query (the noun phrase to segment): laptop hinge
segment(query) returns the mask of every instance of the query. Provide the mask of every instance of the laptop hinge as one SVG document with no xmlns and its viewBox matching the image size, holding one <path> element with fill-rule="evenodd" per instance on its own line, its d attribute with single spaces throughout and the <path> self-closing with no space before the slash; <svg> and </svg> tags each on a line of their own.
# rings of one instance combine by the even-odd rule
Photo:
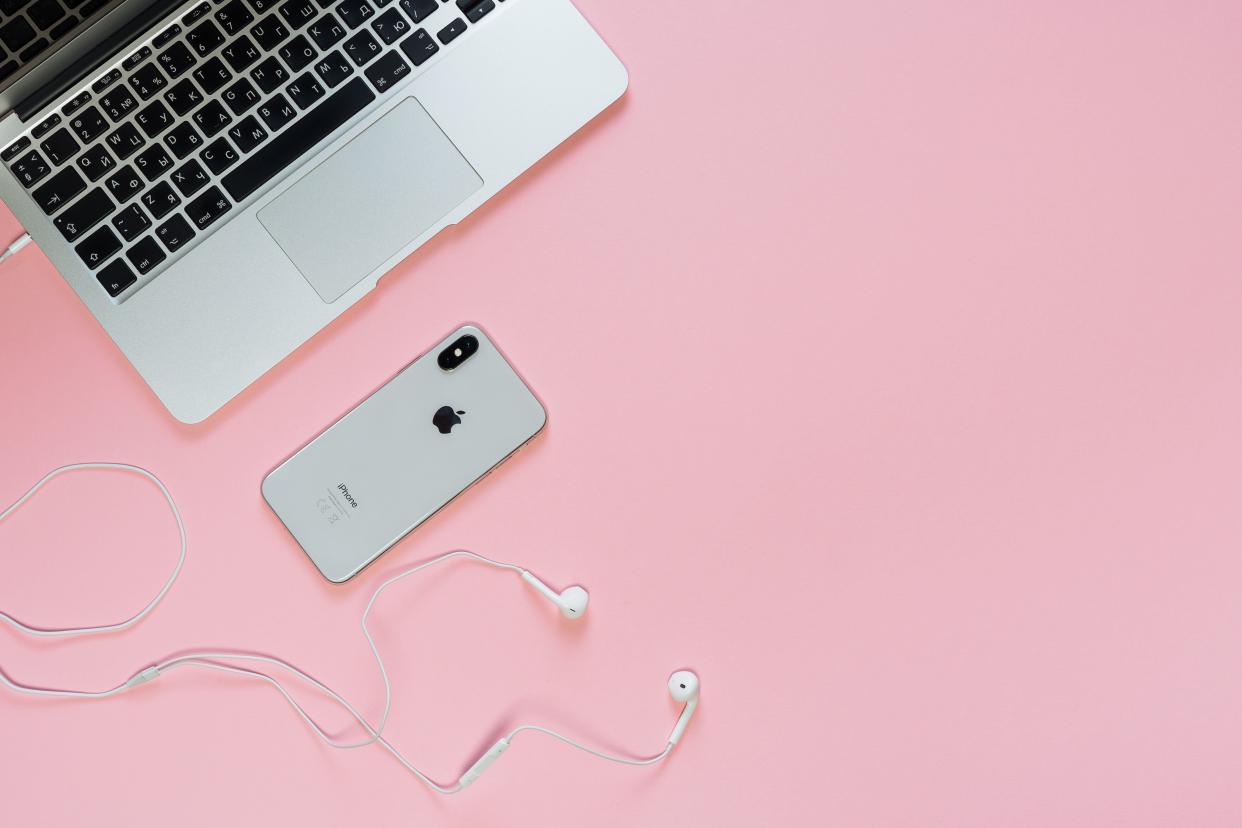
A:
<svg viewBox="0 0 1242 828">
<path fill-rule="evenodd" d="M 34 92 L 19 102 L 14 108 L 18 118 L 25 122 L 50 102 L 64 93 L 118 53 L 127 45 L 141 38 L 146 32 L 163 22 L 166 15 L 186 0 L 155 0 L 141 13 L 142 20 L 133 21 L 134 25 L 122 27 L 102 40 L 64 70 Z"/>
</svg>

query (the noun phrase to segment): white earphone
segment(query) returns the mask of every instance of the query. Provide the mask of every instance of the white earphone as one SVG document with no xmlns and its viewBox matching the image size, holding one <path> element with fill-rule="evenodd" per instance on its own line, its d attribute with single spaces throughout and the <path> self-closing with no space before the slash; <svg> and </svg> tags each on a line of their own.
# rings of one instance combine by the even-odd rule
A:
<svg viewBox="0 0 1242 828">
<path fill-rule="evenodd" d="M 273 686 L 317 735 L 329 746 L 345 750 L 377 744 L 390 753 L 400 764 L 435 791 L 445 794 L 457 793 L 472 784 L 509 746 L 516 735 L 526 730 L 547 734 L 574 748 L 603 759 L 627 765 L 649 765 L 663 760 L 680 740 L 698 705 L 700 686 L 697 675 L 689 671 L 676 671 L 667 682 L 673 700 L 685 705 L 662 751 L 652 757 L 637 759 L 613 755 L 591 748 L 543 726 L 520 725 L 498 740 L 453 783 L 444 787 L 423 774 L 383 737 L 391 707 L 391 687 L 386 668 L 368 626 L 369 615 L 380 595 L 390 586 L 430 566 L 460 557 L 514 572 L 559 608 L 564 618 L 575 619 L 583 617 L 590 601 L 586 589 L 573 585 L 558 593 L 523 567 L 496 561 L 465 550 L 456 550 L 414 566 L 384 581 L 373 593 L 362 614 L 361 627 L 379 669 L 384 688 L 385 701 L 378 725 L 373 727 L 344 697 L 297 667 L 278 658 L 241 652 L 219 651 L 191 653 L 173 657 L 140 670 L 124 682 L 107 690 L 93 691 L 33 687 L 14 681 L 0 668 L 0 683 L 16 693 L 40 696 L 101 699 L 126 693 L 179 667 L 192 666 L 223 671 L 264 681 Z M 107 469 L 134 472 L 151 480 L 166 498 L 177 524 L 180 537 L 180 553 L 173 571 L 154 598 L 136 614 L 120 622 L 98 626 L 69 628 L 39 628 L 24 623 L 1 611 L 0 620 L 17 630 L 33 636 L 70 636 L 122 631 L 142 620 L 163 599 L 181 572 L 188 551 L 184 523 L 170 492 L 156 475 L 141 467 L 120 463 L 82 463 L 63 466 L 48 473 L 14 503 L 0 513 L 1 522 L 55 477 L 66 472 L 87 469 Z M 261 663 L 284 670 L 339 704 L 369 736 L 354 742 L 342 742 L 332 738 L 279 681 L 266 672 L 225 664 L 222 660 Z"/>
</svg>

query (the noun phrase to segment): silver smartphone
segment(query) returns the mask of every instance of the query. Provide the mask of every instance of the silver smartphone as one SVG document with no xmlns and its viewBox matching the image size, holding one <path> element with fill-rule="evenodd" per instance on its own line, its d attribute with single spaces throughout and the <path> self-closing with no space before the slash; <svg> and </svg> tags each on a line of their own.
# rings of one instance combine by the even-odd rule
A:
<svg viewBox="0 0 1242 828">
<path fill-rule="evenodd" d="M 326 579 L 338 583 L 346 581 L 536 436 L 546 424 L 546 412 L 540 401 L 480 328 L 463 325 L 264 477 L 262 495 Z"/>
</svg>

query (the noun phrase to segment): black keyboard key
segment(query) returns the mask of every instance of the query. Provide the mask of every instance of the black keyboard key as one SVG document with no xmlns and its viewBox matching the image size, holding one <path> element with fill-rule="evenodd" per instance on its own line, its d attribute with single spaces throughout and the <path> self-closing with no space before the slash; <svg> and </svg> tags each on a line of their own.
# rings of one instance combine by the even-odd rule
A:
<svg viewBox="0 0 1242 828">
<path fill-rule="evenodd" d="M 82 236 L 112 212 L 113 208 L 112 202 L 102 189 L 96 188 L 85 195 L 52 221 L 67 241 L 73 242 Z"/>
<path fill-rule="evenodd" d="M 138 112 L 135 116 L 135 122 L 148 138 L 153 138 L 172 125 L 174 117 L 161 102 L 155 101 Z"/>
<path fill-rule="evenodd" d="M 364 0 L 343 0 L 336 8 L 336 12 L 348 27 L 353 29 L 358 27 L 375 14 L 374 9 Z"/>
<path fill-rule="evenodd" d="M 36 38 L 36 31 L 25 17 L 15 17 L 0 27 L 0 40 L 9 51 L 16 52 Z"/>
<path fill-rule="evenodd" d="M 51 162 L 56 165 L 66 164 L 81 147 L 66 128 L 61 128 L 56 131 L 44 141 L 40 145 Z"/>
<path fill-rule="evenodd" d="M 260 57 L 260 53 L 248 36 L 242 35 L 224 48 L 221 53 L 234 72 L 241 72 L 256 62 Z"/>
<path fill-rule="evenodd" d="M 269 92 L 281 85 L 289 78 L 288 72 L 276 57 L 271 56 L 250 71 L 250 76 L 264 93 Z"/>
<path fill-rule="evenodd" d="M 186 41 L 196 54 L 202 57 L 207 55 L 224 42 L 225 38 L 213 22 L 208 20 L 189 31 L 186 37 Z"/>
<path fill-rule="evenodd" d="M 170 180 L 182 195 L 187 197 L 195 193 L 208 183 L 210 179 L 207 173 L 196 160 L 190 160 L 173 172 Z"/>
<path fill-rule="evenodd" d="M 288 24 L 291 29 L 296 30 L 309 23 L 318 14 L 313 0 L 288 0 L 279 6 L 279 11 L 282 17 Z"/>
<path fill-rule="evenodd" d="M 120 68 L 124 71 L 129 71 L 141 63 L 153 53 L 149 46 L 145 46 L 128 56 L 122 63 Z"/>
<path fill-rule="evenodd" d="M 438 51 L 439 47 L 431 36 L 424 29 L 420 29 L 400 43 L 400 48 L 410 59 L 415 67 L 420 66 Z"/>
<path fill-rule="evenodd" d="M 365 70 L 365 74 L 378 91 L 382 93 L 387 91 L 412 71 L 410 65 L 403 60 L 398 52 L 390 51 Z"/>
<path fill-rule="evenodd" d="M 223 178 L 223 186 L 235 200 L 241 200 L 250 195 L 356 115 L 375 99 L 375 95 L 361 78 L 354 78 L 303 116 L 296 126 L 277 134 L 264 146 Z"/>
<path fill-rule="evenodd" d="M 14 162 L 10 168 L 15 177 L 27 188 L 38 182 L 50 172 L 51 168 L 45 159 L 36 151 L 31 151 Z"/>
<path fill-rule="evenodd" d="M 410 24 L 400 13 L 397 9 L 393 8 L 382 14 L 371 23 L 372 30 L 387 44 L 391 44 L 408 34 L 411 30 Z"/>
<path fill-rule="evenodd" d="M 109 193 L 118 203 L 123 204 L 142 190 L 145 184 L 128 164 L 106 179 L 104 186 Z"/>
<path fill-rule="evenodd" d="M 156 229 L 155 234 L 170 252 L 174 252 L 186 243 L 191 240 L 194 234 L 192 229 L 186 219 L 180 215 L 175 215 Z"/>
<path fill-rule="evenodd" d="M 179 158 L 184 158 L 199 149 L 202 144 L 202 139 L 189 123 L 181 123 L 164 136 L 164 142 L 174 153 Z"/>
<path fill-rule="evenodd" d="M 477 23 L 484 16 L 494 10 L 495 6 L 493 0 L 457 0 L 457 4 L 460 9 L 472 23 Z"/>
<path fill-rule="evenodd" d="M 31 134 L 33 138 L 38 139 L 49 132 L 52 129 L 61 123 L 61 119 L 59 115 L 54 114 L 43 121 L 32 129 Z"/>
<path fill-rule="evenodd" d="M 380 44 L 370 32 L 364 29 L 345 41 L 343 48 L 346 55 L 353 61 L 356 66 L 362 66 L 379 55 L 382 48 Z"/>
<path fill-rule="evenodd" d="M 101 144 L 97 144 L 85 151 L 75 162 L 90 181 L 96 181 L 115 167 L 116 163 Z"/>
<path fill-rule="evenodd" d="M 67 116 L 73 113 L 90 100 L 91 96 L 89 92 L 84 91 L 65 103 L 61 110 L 62 114 Z"/>
<path fill-rule="evenodd" d="M 5 149 L 0 155 L 0 159 L 6 163 L 10 161 L 24 150 L 31 145 L 31 140 L 27 137 L 22 137 Z"/>
<path fill-rule="evenodd" d="M 69 126 L 84 144 L 92 141 L 107 130 L 107 123 L 96 107 L 89 107 L 83 110 L 70 120 Z"/>
<path fill-rule="evenodd" d="M 420 23 L 437 10 L 439 6 L 436 0 L 400 0 L 399 4 L 414 23 Z"/>
<path fill-rule="evenodd" d="M 140 68 L 129 77 L 128 82 L 137 94 L 144 100 L 148 100 L 155 95 L 167 85 L 167 80 L 154 63 L 150 63 Z"/>
<path fill-rule="evenodd" d="M 136 278 L 123 259 L 116 259 L 97 274 L 96 278 L 109 295 L 114 298 L 136 282 Z"/>
<path fill-rule="evenodd" d="M 126 87 L 116 87 L 107 94 L 100 97 L 99 102 L 105 113 L 115 122 L 121 121 L 137 106 L 137 102 Z"/>
<path fill-rule="evenodd" d="M 134 160 L 134 165 L 148 181 L 154 181 L 173 166 L 173 161 L 161 144 L 156 143 L 138 155 Z"/>
<path fill-rule="evenodd" d="M 203 151 L 199 157 L 213 174 L 220 174 L 239 160 L 239 155 L 230 145 L 226 138 L 222 137 L 209 144 Z"/>
<path fill-rule="evenodd" d="M 278 0 L 247 0 L 251 8 L 258 14 L 262 14 L 271 9 L 277 5 Z"/>
<path fill-rule="evenodd" d="M 169 77 L 175 79 L 193 66 L 197 59 L 184 42 L 177 42 L 158 55 L 156 62 L 162 67 Z"/>
<path fill-rule="evenodd" d="M 107 136 L 105 140 L 106 145 L 115 153 L 118 159 L 123 160 L 135 152 L 145 144 L 145 140 L 140 134 L 133 124 L 125 123 Z"/>
<path fill-rule="evenodd" d="M 233 138 L 234 142 L 242 153 L 247 153 L 268 137 L 267 133 L 259 124 L 254 116 L 248 116 L 231 129 L 229 131 L 228 135 Z"/>
<path fill-rule="evenodd" d="M 250 33 L 262 50 L 270 51 L 289 36 L 289 31 L 279 20 L 275 15 L 271 15 L 250 28 Z"/>
<path fill-rule="evenodd" d="M 203 101 L 203 96 L 188 78 L 176 84 L 165 94 L 164 99 L 172 108 L 175 113 L 180 116 L 185 115 Z"/>
<path fill-rule="evenodd" d="M 277 94 L 258 108 L 257 113 L 263 120 L 270 131 L 275 132 L 291 121 L 296 115 L 296 111 L 283 95 Z"/>
<path fill-rule="evenodd" d="M 228 35 L 234 35 L 249 23 L 253 21 L 254 17 L 241 0 L 232 0 L 216 12 L 214 16 Z"/>
<path fill-rule="evenodd" d="M 121 79 L 123 73 L 118 69 L 114 69 L 97 80 L 93 83 L 91 88 L 94 93 L 99 93 Z"/>
<path fill-rule="evenodd" d="M 106 260 L 121 249 L 121 242 L 109 227 L 103 226 L 89 235 L 82 241 L 75 246 L 75 250 L 84 263 L 93 270 L 102 266 Z"/>
<path fill-rule="evenodd" d="M 167 214 L 181 203 L 180 199 L 167 182 L 161 182 L 142 195 L 141 200 L 148 209 L 153 217 L 158 220 Z"/>
<path fill-rule="evenodd" d="M 45 38 L 39 38 L 24 49 L 18 56 L 19 61 L 24 63 L 30 61 L 44 50 L 50 45 L 50 41 Z"/>
<path fill-rule="evenodd" d="M 279 53 L 289 67 L 292 72 L 298 72 L 312 61 L 317 54 L 315 49 L 303 35 L 298 35 L 279 49 Z"/>
<path fill-rule="evenodd" d="M 210 138 L 226 126 L 232 122 L 232 117 L 218 100 L 211 100 L 193 115 L 193 119 L 198 125 L 206 137 Z"/>
<path fill-rule="evenodd" d="M 193 72 L 193 76 L 199 83 L 206 94 L 211 95 L 232 79 L 233 75 L 218 57 L 212 57 Z"/>
<path fill-rule="evenodd" d="M 68 167 L 55 175 L 44 184 L 33 191 L 32 196 L 35 201 L 46 214 L 50 215 L 54 213 L 84 190 L 87 186 L 76 170 L 72 167 Z"/>
<path fill-rule="evenodd" d="M 112 224 L 126 241 L 131 241 L 150 227 L 152 223 L 140 206 L 135 204 L 123 209 L 112 218 Z"/>
<path fill-rule="evenodd" d="M 231 208 L 230 204 L 218 188 L 213 186 L 186 205 L 185 212 L 193 226 L 200 230 L 212 224 Z"/>
<path fill-rule="evenodd" d="M 330 88 L 337 86 L 353 73 L 353 69 L 338 50 L 324 56 L 316 65 L 315 70 Z"/>
<path fill-rule="evenodd" d="M 51 41 L 56 42 L 75 28 L 79 22 L 77 18 L 73 16 L 69 16 L 51 29 L 48 34 Z"/>
<path fill-rule="evenodd" d="M 307 73 L 294 80 L 285 90 L 296 105 L 301 109 L 305 110 L 326 93 L 313 74 Z"/>
<path fill-rule="evenodd" d="M 152 47 L 158 49 L 168 43 L 181 33 L 182 29 L 179 25 L 173 25 L 152 40 Z"/>
<path fill-rule="evenodd" d="M 45 30 L 49 29 L 67 14 L 66 8 L 56 0 L 38 0 L 26 10 L 30 18 L 38 29 Z"/>
<path fill-rule="evenodd" d="M 152 236 L 147 236 L 129 248 L 126 252 L 126 256 L 130 261 L 139 274 L 146 274 L 167 258 L 167 255 Z"/>
<path fill-rule="evenodd" d="M 234 115 L 239 115 L 247 111 L 258 103 L 261 97 L 259 93 L 247 79 L 240 79 L 224 91 L 221 97 Z"/>
<path fill-rule="evenodd" d="M 16 13 L 22 8 L 30 2 L 30 0 L 0 0 L 0 13 L 6 16 L 10 16 Z"/>
<path fill-rule="evenodd" d="M 328 12 L 315 21 L 307 31 L 311 38 L 320 49 L 328 49 L 345 36 L 345 30 L 336 18 Z"/>
<path fill-rule="evenodd" d="M 438 32 L 437 36 L 441 43 L 447 45 L 467 30 L 467 24 L 462 19 L 458 18 Z"/>
<path fill-rule="evenodd" d="M 202 2 L 181 18 L 182 25 L 188 25 L 200 19 L 210 12 L 210 5 L 206 2 Z"/>
</svg>

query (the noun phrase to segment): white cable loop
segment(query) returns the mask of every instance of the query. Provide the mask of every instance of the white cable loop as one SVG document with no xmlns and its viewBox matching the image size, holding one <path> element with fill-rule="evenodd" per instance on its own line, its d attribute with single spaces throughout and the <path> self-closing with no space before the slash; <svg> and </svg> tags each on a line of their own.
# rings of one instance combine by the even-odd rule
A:
<svg viewBox="0 0 1242 828">
<path fill-rule="evenodd" d="M 519 566 L 494 560 L 467 550 L 455 550 L 404 570 L 382 582 L 371 595 L 361 618 L 362 632 L 376 661 L 384 687 L 385 702 L 378 725 L 374 726 L 344 697 L 301 669 L 279 658 L 252 653 L 229 651 L 202 651 L 175 656 L 140 671 L 125 682 L 108 690 L 88 691 L 35 687 L 14 682 L 0 668 L 0 683 L 17 693 L 47 697 L 101 699 L 121 694 L 166 673 L 184 666 L 194 666 L 257 679 L 274 687 L 305 723 L 325 744 L 338 749 L 353 749 L 378 743 L 412 774 L 438 793 L 453 794 L 463 789 L 462 780 L 446 787 L 438 784 L 414 766 L 382 735 L 390 715 L 392 695 L 390 677 L 368 625 L 372 610 L 379 598 L 389 587 L 426 568 L 457 557 L 466 557 L 490 566 L 522 574 L 526 571 Z M 141 467 L 120 463 L 81 463 L 60 467 L 47 474 L 18 500 L 0 513 L 0 521 L 9 516 L 49 481 L 62 473 L 84 469 L 114 469 L 140 474 L 156 484 L 165 497 L 177 523 L 181 544 L 180 554 L 174 570 L 155 597 L 139 612 L 126 620 L 108 625 L 72 628 L 34 628 L 1 611 L 0 619 L 20 631 L 35 636 L 62 636 L 96 634 L 124 630 L 144 618 L 163 598 L 179 575 L 187 556 L 186 534 L 182 518 L 170 493 L 159 478 Z M 338 741 L 298 702 L 280 681 L 265 672 L 221 663 L 220 660 L 258 662 L 289 672 L 338 704 L 369 734 L 369 738 L 354 742 Z M 523 731 L 534 731 L 548 735 L 574 748 L 605 760 L 628 765 L 649 765 L 663 760 L 674 746 L 670 742 L 659 755 L 643 759 L 629 759 L 593 749 L 548 728 L 536 725 L 521 725 L 510 732 L 505 740 L 510 740 Z"/>
<path fill-rule="evenodd" d="M 33 636 L 50 637 L 99 634 L 124 630 L 139 622 L 160 603 L 179 575 L 187 558 L 187 541 L 184 523 L 171 494 L 160 479 L 146 469 L 125 463 L 102 462 L 90 462 L 66 465 L 49 472 L 15 502 L 0 513 L 0 522 L 8 517 L 45 485 L 57 476 L 71 471 L 95 469 L 121 470 L 141 475 L 154 483 L 164 496 L 176 521 L 180 539 L 180 553 L 173 571 L 153 599 L 136 614 L 120 622 L 97 626 L 62 628 L 43 628 L 30 626 L 0 610 L 0 620 L 25 633 Z"/>
</svg>

